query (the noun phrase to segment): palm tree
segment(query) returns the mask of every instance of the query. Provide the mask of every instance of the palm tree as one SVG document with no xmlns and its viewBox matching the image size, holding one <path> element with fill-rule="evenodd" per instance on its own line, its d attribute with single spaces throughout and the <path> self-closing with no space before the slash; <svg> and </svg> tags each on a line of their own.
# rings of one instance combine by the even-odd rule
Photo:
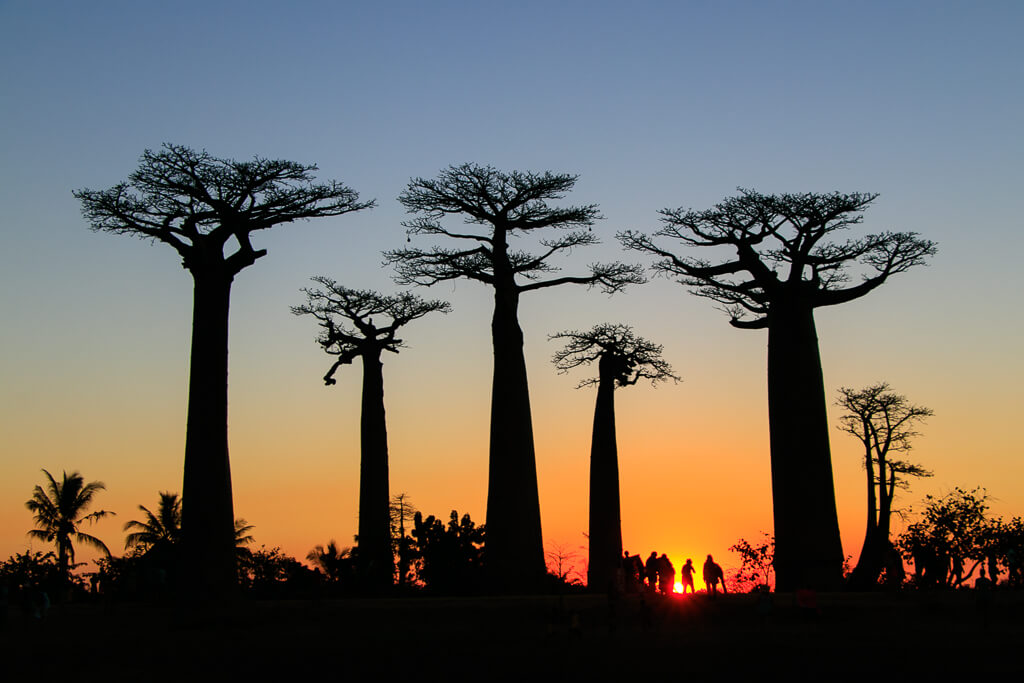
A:
<svg viewBox="0 0 1024 683">
<path fill-rule="evenodd" d="M 159 492 L 160 499 L 156 515 L 143 505 L 137 507 L 146 514 L 146 521 L 131 520 L 124 525 L 124 531 L 133 531 L 126 536 L 125 549 L 135 546 L 147 549 L 157 546 L 168 546 L 176 544 L 180 538 L 181 528 L 181 500 L 177 493 Z"/>
<path fill-rule="evenodd" d="M 134 531 L 126 536 L 125 548 L 136 546 L 148 549 L 155 547 L 170 547 L 176 545 L 181 537 L 181 519 L 182 499 L 177 493 L 161 492 L 156 515 L 144 506 L 138 505 L 139 509 L 146 513 L 147 520 L 143 522 L 133 520 L 125 524 L 124 531 Z M 248 552 L 244 546 L 251 544 L 254 540 L 250 532 L 255 527 L 242 518 L 236 518 L 234 522 L 234 541 L 237 555 Z"/>
<path fill-rule="evenodd" d="M 63 473 L 63 480 L 59 483 L 47 470 L 42 469 L 48 480 L 45 489 L 37 485 L 30 500 L 24 504 L 34 514 L 35 522 L 39 528 L 30 530 L 28 536 L 56 544 L 58 555 L 58 567 L 62 578 L 66 579 L 75 556 L 72 541 L 87 544 L 102 551 L 109 557 L 110 553 L 106 545 L 99 539 L 78 529 L 85 522 L 91 523 L 115 513 L 103 510 L 84 514 L 98 492 L 105 489 L 105 484 L 97 481 L 86 483 L 79 472 Z"/>
<path fill-rule="evenodd" d="M 249 532 L 254 529 L 254 525 L 248 524 L 244 518 L 236 518 L 234 522 L 234 544 L 236 556 L 244 556 L 251 553 L 246 546 L 254 542 L 254 538 Z"/>
</svg>

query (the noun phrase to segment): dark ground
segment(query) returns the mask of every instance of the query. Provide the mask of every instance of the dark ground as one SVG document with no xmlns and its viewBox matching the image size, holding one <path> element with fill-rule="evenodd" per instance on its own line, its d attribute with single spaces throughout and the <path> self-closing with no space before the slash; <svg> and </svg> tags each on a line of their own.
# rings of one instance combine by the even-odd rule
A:
<svg viewBox="0 0 1024 683">
<path fill-rule="evenodd" d="M 645 683 L 636 677 L 656 673 L 659 680 L 853 680 L 945 680 L 954 675 L 1017 674 L 997 680 L 1019 680 L 1024 671 L 1024 592 L 998 591 L 980 593 L 964 591 L 937 593 L 820 594 L 817 610 L 796 608 L 793 594 L 674 597 L 668 599 L 624 597 L 611 606 L 605 596 L 369 599 L 306 601 L 242 602 L 230 607 L 187 611 L 172 604 L 77 604 L 52 607 L 45 620 L 31 621 L 12 608 L 0 630 L 1 680 L 74 681 L 306 680 L 525 680 L 529 681 L 616 680 Z"/>
</svg>

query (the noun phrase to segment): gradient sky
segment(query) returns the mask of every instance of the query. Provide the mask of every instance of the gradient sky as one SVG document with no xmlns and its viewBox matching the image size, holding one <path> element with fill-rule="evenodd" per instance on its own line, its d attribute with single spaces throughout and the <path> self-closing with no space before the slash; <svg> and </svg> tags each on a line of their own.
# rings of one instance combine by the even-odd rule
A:
<svg viewBox="0 0 1024 683">
<path fill-rule="evenodd" d="M 576 252 L 563 263 L 570 274 L 597 260 L 644 260 L 619 248 L 612 235 L 620 229 L 655 230 L 664 207 L 709 208 L 741 186 L 768 192 L 879 192 L 863 231 L 915 231 L 940 245 L 931 265 L 901 274 L 866 298 L 817 314 L 827 393 L 882 381 L 936 412 L 916 441 L 915 460 L 936 473 L 899 498 L 902 507 L 954 486 L 988 488 L 996 515 L 1024 515 L 1024 467 L 1020 431 L 1024 232 L 1018 208 L 1024 155 L 1024 5 L 1018 2 L 926 2 L 177 2 L 0 2 L 0 346 L 0 557 L 45 546 L 26 537 L 32 519 L 24 504 L 45 469 L 77 471 L 108 486 L 96 503 L 119 514 L 91 530 L 120 552 L 123 524 L 181 484 L 191 312 L 191 279 L 169 246 L 89 231 L 71 190 L 109 188 L 135 171 L 141 151 L 172 141 L 228 158 L 272 157 L 319 164 L 318 178 L 340 180 L 379 204 L 373 211 L 274 228 L 254 240 L 270 254 L 234 280 L 230 335 L 230 441 L 236 514 L 254 524 L 256 540 L 302 558 L 317 543 L 352 544 L 357 511 L 359 368 L 345 367 L 329 389 L 320 379 L 331 362 L 315 343 L 315 323 L 289 313 L 312 275 L 327 275 L 350 287 L 396 291 L 379 252 L 404 245 L 403 210 L 395 199 L 411 177 L 432 177 L 449 164 L 470 161 L 508 169 L 578 173 L 580 182 L 565 203 L 601 205 L 600 246 Z M 530 376 L 545 544 L 584 554 L 589 446 L 594 393 L 551 368 L 549 333 L 620 321 L 659 344 L 684 382 L 618 392 L 624 545 L 633 552 L 667 551 L 677 563 L 710 552 L 730 566 L 729 544 L 771 528 L 764 331 L 735 330 L 713 305 L 669 281 L 656 280 L 615 297 L 567 286 L 526 295 L 520 309 Z M 468 280 L 419 292 L 451 301 L 454 311 L 409 324 L 404 352 L 384 359 L 393 493 L 406 491 L 420 510 L 445 517 L 453 507 L 484 522 L 490 373 L 490 291 Z M 845 554 L 856 556 L 863 536 L 865 495 L 857 441 L 833 428 L 833 463 Z"/>
</svg>

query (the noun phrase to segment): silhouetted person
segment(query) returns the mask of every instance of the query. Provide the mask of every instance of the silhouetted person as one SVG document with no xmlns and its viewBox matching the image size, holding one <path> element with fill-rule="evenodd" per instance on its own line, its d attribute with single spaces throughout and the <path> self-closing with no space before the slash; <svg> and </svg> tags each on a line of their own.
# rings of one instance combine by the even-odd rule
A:
<svg viewBox="0 0 1024 683">
<path fill-rule="evenodd" d="M 658 569 L 659 559 L 655 551 L 652 551 L 647 560 L 645 566 L 645 570 L 647 581 L 647 591 L 653 593 L 657 591 Z"/>
<path fill-rule="evenodd" d="M 693 576 L 695 572 L 695 567 L 693 566 L 692 559 L 688 558 L 680 570 L 682 587 L 682 593 L 685 594 L 688 586 L 691 593 L 695 593 L 694 582 Z"/>
<path fill-rule="evenodd" d="M 899 551 L 890 543 L 887 547 L 884 567 L 885 569 L 885 586 L 892 589 L 897 589 L 901 587 L 905 580 L 906 574 L 903 564 L 903 560 Z"/>
<path fill-rule="evenodd" d="M 993 582 L 986 576 L 986 570 L 983 564 L 980 568 L 980 575 L 978 579 L 976 579 L 974 585 L 975 589 L 988 589 L 993 586 Z"/>
<path fill-rule="evenodd" d="M 999 571 L 997 557 L 995 554 L 990 554 L 987 559 L 988 563 L 988 572 L 992 585 L 997 585 L 998 581 Z"/>
<path fill-rule="evenodd" d="M 662 593 L 667 595 L 672 593 L 674 589 L 675 576 L 676 572 L 674 567 L 667 555 L 663 553 L 659 559 L 659 588 Z"/>
<path fill-rule="evenodd" d="M 703 566 L 703 578 L 708 591 L 712 595 L 717 595 L 717 585 L 720 583 L 723 593 L 727 593 L 724 580 L 724 573 L 720 565 L 714 562 L 711 554 L 708 554 L 705 562 Z"/>
</svg>

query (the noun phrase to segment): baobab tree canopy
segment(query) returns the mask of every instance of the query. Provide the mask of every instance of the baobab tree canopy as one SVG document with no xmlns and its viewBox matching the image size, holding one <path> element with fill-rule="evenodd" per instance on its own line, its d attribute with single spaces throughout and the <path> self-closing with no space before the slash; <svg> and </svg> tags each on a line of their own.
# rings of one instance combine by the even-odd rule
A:
<svg viewBox="0 0 1024 683">
<path fill-rule="evenodd" d="M 623 324 L 603 323 L 587 331 L 565 331 L 549 336 L 551 340 L 565 340 L 565 346 L 554 354 L 552 361 L 556 368 L 563 373 L 581 366 L 589 366 L 595 362 L 599 363 L 599 376 L 584 378 L 577 387 L 599 384 L 603 374 L 619 387 L 632 385 L 643 379 L 650 380 L 653 385 L 670 379 L 678 381 L 678 377 L 673 374 L 671 366 L 661 356 L 664 346 L 655 344 L 642 337 L 635 335 L 631 327 Z M 602 363 L 607 365 L 609 372 L 601 373 Z"/>
<path fill-rule="evenodd" d="M 590 227 L 601 217 L 595 205 L 556 207 L 547 202 L 560 199 L 576 184 L 577 176 L 567 174 L 501 171 L 489 166 L 466 164 L 445 168 L 436 179 L 413 178 L 398 199 L 416 217 L 404 223 L 409 235 L 438 236 L 461 244 L 457 247 L 406 248 L 385 253 L 385 262 L 395 266 L 398 284 L 429 285 L 465 277 L 493 287 L 495 305 L 492 320 L 494 367 L 492 387 L 487 510 L 487 565 L 494 589 L 505 592 L 530 590 L 538 586 L 545 572 L 533 433 L 522 331 L 517 317 L 521 293 L 564 284 L 594 285 L 609 293 L 644 280 L 641 267 L 621 263 L 591 264 L 589 275 L 544 277 L 560 270 L 550 262 L 554 256 L 598 242 Z M 510 249 L 510 239 L 548 228 L 570 231 L 538 240 L 542 251 L 536 254 Z M 468 228 L 449 227 L 444 218 L 459 215 Z"/>
<path fill-rule="evenodd" d="M 741 188 L 738 196 L 725 199 L 712 209 L 702 211 L 682 208 L 661 210 L 663 228 L 650 237 L 630 230 L 619 234 L 624 247 L 660 257 L 652 266 L 655 271 L 674 278 L 700 296 L 714 300 L 726 309 L 734 326 L 745 328 L 768 328 L 772 307 L 797 298 L 803 306 L 813 308 L 843 303 L 861 297 L 881 285 L 889 276 L 921 264 L 937 250 L 934 242 L 922 239 L 914 232 L 885 232 L 839 242 L 833 240 L 835 234 L 862 223 L 864 210 L 877 198 L 878 194 L 852 193 L 765 195 Z M 735 258 L 716 263 L 696 258 L 679 256 L 658 245 L 653 238 L 663 238 L 696 247 L 727 247 L 735 252 Z M 852 278 L 853 268 L 861 272 L 861 281 L 845 286 Z"/>
<path fill-rule="evenodd" d="M 327 277 L 319 276 L 311 278 L 322 287 L 302 290 L 307 294 L 307 304 L 291 309 L 297 315 L 309 314 L 319 322 L 321 333 L 317 341 L 328 354 L 336 356 L 337 360 L 324 377 L 326 385 L 336 384 L 333 375 L 341 365 L 350 364 L 356 358 L 375 351 L 377 356 L 384 350 L 397 354 L 406 344 L 396 336 L 399 329 L 411 321 L 433 312 L 449 313 L 451 309 L 450 303 L 439 300 L 426 300 L 409 292 L 403 292 L 393 295 L 383 295 L 373 291 L 350 289 Z"/>
<path fill-rule="evenodd" d="M 503 172 L 488 166 L 463 164 L 443 170 L 436 180 L 414 178 L 398 198 L 408 211 L 420 216 L 403 223 L 409 235 L 436 235 L 464 241 L 468 246 L 462 250 L 437 247 L 428 249 L 408 248 L 386 252 L 386 262 L 396 266 L 398 284 L 431 285 L 444 280 L 468 278 L 499 287 L 510 286 L 518 293 L 568 283 L 597 286 L 610 293 L 621 290 L 625 285 L 643 281 L 642 270 L 636 266 L 619 263 L 593 264 L 589 275 L 541 280 L 542 275 L 560 270 L 549 261 L 556 254 L 600 242 L 590 229 L 601 216 L 596 205 L 553 207 L 546 202 L 562 198 L 575 185 L 578 175 L 525 172 Z M 569 233 L 539 241 L 545 251 L 534 254 L 509 249 L 509 238 L 545 228 L 570 229 Z M 466 225 L 485 225 L 483 230 L 462 231 L 448 228 L 440 221 L 446 216 L 460 214 Z"/>
<path fill-rule="evenodd" d="M 165 144 L 160 151 L 146 150 L 130 180 L 103 191 L 84 189 L 73 193 L 82 202 L 82 211 L 93 230 L 142 237 L 170 244 L 178 253 L 194 280 L 193 317 L 183 492 L 182 535 L 184 574 L 192 584 L 189 594 L 196 597 L 228 594 L 237 582 L 234 547 L 234 522 L 227 434 L 228 323 L 231 285 L 235 275 L 268 252 L 252 247 L 251 233 L 295 220 L 338 215 L 371 207 L 373 202 L 359 202 L 357 192 L 337 182 L 313 183 L 312 174 L 316 166 L 259 158 L 246 162 L 222 159 L 178 145 Z"/>
<path fill-rule="evenodd" d="M 652 236 L 626 230 L 618 236 L 625 247 L 658 257 L 652 269 L 679 281 L 697 295 L 711 299 L 725 309 L 733 326 L 749 329 L 768 328 L 768 387 L 777 582 L 780 591 L 798 588 L 836 589 L 841 581 L 843 555 L 835 503 L 823 378 L 813 313 L 815 308 L 848 302 L 870 293 L 894 274 L 924 263 L 936 250 L 936 245 L 912 232 L 884 232 L 838 242 L 836 234 L 862 223 L 863 211 L 876 199 L 876 194 L 850 193 L 765 195 L 740 188 L 738 196 L 727 198 L 709 210 L 666 209 L 661 212 L 663 227 Z M 677 254 L 660 245 L 664 240 L 732 253 L 718 262 Z"/>
<path fill-rule="evenodd" d="M 165 242 L 175 248 L 182 257 L 184 267 L 192 271 L 218 262 L 233 275 L 267 253 L 253 248 L 249 238 L 252 232 L 297 220 L 337 215 L 372 207 L 374 202 L 359 202 L 355 191 L 337 182 L 314 184 L 312 173 L 318 167 L 289 161 L 259 158 L 242 162 L 214 157 L 205 151 L 197 152 L 182 145 L 164 144 L 160 151 L 144 150 L 138 169 L 124 182 L 102 192 L 86 189 L 73 192 L 82 203 L 82 211 L 93 230 L 141 237 Z M 226 255 L 223 250 L 232 236 L 237 242 L 237 251 Z"/>
</svg>

